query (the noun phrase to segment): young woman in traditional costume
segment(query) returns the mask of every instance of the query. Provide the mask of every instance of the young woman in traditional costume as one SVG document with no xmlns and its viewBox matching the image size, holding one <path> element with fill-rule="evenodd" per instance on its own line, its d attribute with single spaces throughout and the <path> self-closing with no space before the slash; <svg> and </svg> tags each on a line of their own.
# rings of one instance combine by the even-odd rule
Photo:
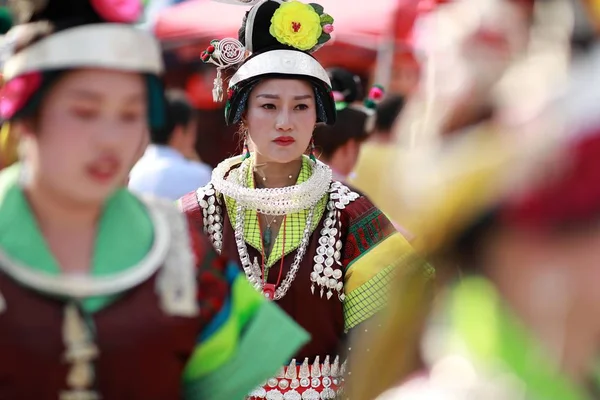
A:
<svg viewBox="0 0 600 400">
<path fill-rule="evenodd" d="M 26 23 L 16 26 L 6 36 L 0 111 L 21 132 L 23 161 L 0 173 L 0 385 L 1 399 L 238 399 L 277 370 L 309 337 L 283 312 L 255 292 L 235 266 L 224 261 L 173 204 L 138 198 L 121 185 L 147 139 L 148 128 L 161 126 L 164 115 L 163 93 L 158 76 L 162 70 L 160 46 L 150 35 L 131 26 L 141 11 L 140 1 L 50 0 L 17 2 L 15 11 Z"/>
<path fill-rule="evenodd" d="M 336 116 L 335 104 L 327 71 L 309 54 L 328 40 L 334 20 L 317 4 L 306 4 L 296 1 L 261 0 L 247 14 L 240 32 L 240 40 L 226 39 L 213 43 L 202 56 L 206 62 L 213 62 L 221 68 L 242 62 L 230 80 L 225 114 L 228 124 L 240 123 L 246 145 L 244 155 L 225 160 L 214 170 L 212 183 L 180 199 L 182 210 L 204 226 L 218 252 L 240 260 L 248 280 L 266 297 L 273 300 L 311 334 L 312 339 L 280 374 L 252 393 L 253 397 L 275 399 L 333 399 L 340 386 L 340 370 L 348 348 L 342 349 L 346 334 L 377 313 L 384 305 L 386 287 L 400 258 L 411 248 L 388 220 L 367 198 L 332 179 L 331 169 L 304 152 L 311 149 L 313 131 L 317 123 L 333 124 Z M 218 99 L 221 90 L 218 84 L 214 89 Z"/>
</svg>

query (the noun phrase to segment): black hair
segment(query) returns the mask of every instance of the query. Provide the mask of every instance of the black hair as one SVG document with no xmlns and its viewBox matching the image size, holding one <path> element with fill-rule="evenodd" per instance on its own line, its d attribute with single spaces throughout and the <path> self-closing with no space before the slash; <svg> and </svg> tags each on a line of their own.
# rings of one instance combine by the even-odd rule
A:
<svg viewBox="0 0 600 400">
<path fill-rule="evenodd" d="M 177 90 L 170 90 L 165 93 L 166 103 L 166 124 L 160 129 L 151 129 L 151 143 L 164 145 L 168 144 L 171 138 L 173 133 L 177 127 L 186 127 L 192 122 L 195 117 L 196 111 L 186 96 L 185 93 Z"/>
<path fill-rule="evenodd" d="M 375 131 L 382 133 L 390 132 L 393 126 L 393 125 L 405 104 L 405 98 L 400 95 L 388 95 L 377 107 L 376 112 Z"/>
<path fill-rule="evenodd" d="M 362 100 L 365 96 L 363 85 L 359 76 L 345 69 L 337 67 L 327 69 L 327 71 L 330 78 L 333 91 L 341 93 L 344 97 L 343 101 L 350 104 Z"/>
<path fill-rule="evenodd" d="M 326 160 L 330 159 L 336 151 L 352 139 L 361 142 L 368 138 L 368 133 L 365 128 L 366 122 L 368 117 L 366 113 L 349 107 L 337 112 L 339 117 L 337 121 L 334 125 L 318 125 L 314 132 L 314 142 L 317 153 Z"/>
</svg>

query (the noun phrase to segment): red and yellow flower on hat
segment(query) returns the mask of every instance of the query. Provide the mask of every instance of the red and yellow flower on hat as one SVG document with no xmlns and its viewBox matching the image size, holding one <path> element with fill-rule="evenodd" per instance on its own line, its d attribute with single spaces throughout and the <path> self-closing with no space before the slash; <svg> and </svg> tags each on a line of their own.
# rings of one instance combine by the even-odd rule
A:
<svg viewBox="0 0 600 400">
<path fill-rule="evenodd" d="M 316 4 L 307 4 L 293 0 L 282 3 L 273 15 L 269 32 L 274 37 L 281 43 L 305 51 L 311 50 L 316 46 L 325 42 L 330 38 L 329 33 L 332 31 L 325 33 L 323 29 L 324 24 L 330 25 L 334 21 L 329 15 L 325 21 L 322 17 L 322 7 Z"/>
</svg>

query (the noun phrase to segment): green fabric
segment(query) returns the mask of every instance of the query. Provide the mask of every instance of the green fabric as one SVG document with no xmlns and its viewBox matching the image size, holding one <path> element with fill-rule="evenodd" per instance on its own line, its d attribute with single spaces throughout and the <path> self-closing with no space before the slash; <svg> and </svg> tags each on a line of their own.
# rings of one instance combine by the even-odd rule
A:
<svg viewBox="0 0 600 400">
<path fill-rule="evenodd" d="M 148 212 L 142 203 L 126 189 L 119 189 L 107 201 L 99 221 L 94 253 L 91 265 L 91 275 L 101 277 L 121 272 L 139 263 L 147 254 L 152 246 L 154 238 L 154 228 Z M 0 172 L 0 247 L 12 259 L 48 275 L 57 275 L 62 273 L 43 236 L 23 191 L 18 182 L 21 166 L 17 164 Z M 84 299 L 82 306 L 88 312 L 98 311 L 114 300 L 115 296 L 100 296 Z"/>
<path fill-rule="evenodd" d="M 335 103 L 336 111 L 341 111 L 347 108 L 350 105 L 346 102 L 337 102 Z"/>
<path fill-rule="evenodd" d="M 375 315 L 379 311 L 384 308 L 387 300 L 387 296 L 390 285 L 398 271 L 398 268 L 399 262 L 385 268 L 363 285 L 347 294 L 343 304 L 344 310 L 345 333 Z"/>
<path fill-rule="evenodd" d="M 284 312 L 271 302 L 263 302 L 260 308 L 246 328 L 233 357 L 219 369 L 199 379 L 184 382 L 184 399 L 189 400 L 241 400 L 255 387 L 274 375 L 309 339 L 309 335 L 295 324 Z"/>
<path fill-rule="evenodd" d="M 184 374 L 184 380 L 194 380 L 216 370 L 234 355 L 241 335 L 245 327 L 265 301 L 262 295 L 251 287 L 244 275 L 239 274 L 231 286 L 231 309 L 227 321 L 211 336 L 197 347 L 188 361 Z"/>
<path fill-rule="evenodd" d="M 286 239 L 283 253 L 286 255 L 294 251 L 300 246 L 309 210 L 303 210 L 297 213 L 288 214 L 285 221 Z M 252 210 L 246 210 L 244 224 L 244 238 L 247 243 L 256 249 L 262 251 L 262 238 L 257 213 Z M 283 226 L 277 235 L 270 254 L 266 263 L 266 267 L 268 268 L 275 264 L 282 256 Z M 316 204 L 312 222 L 311 233 L 316 229 L 324 213 L 329 198 L 328 193 Z M 296 184 L 302 183 L 309 179 L 312 173 L 311 161 L 305 156 L 303 156 L 301 169 Z M 232 226 L 235 226 L 236 216 L 236 203 L 234 199 L 225 196 L 225 203 L 229 218 Z M 255 187 L 252 168 L 248 168 L 248 172 L 246 178 L 246 187 Z M 254 154 L 253 156 L 243 162 L 252 165 L 254 162 Z"/>
<path fill-rule="evenodd" d="M 571 382 L 559 372 L 545 351 L 537 341 L 529 335 L 526 329 L 502 303 L 502 299 L 492 284 L 482 278 L 469 277 L 462 281 L 451 293 L 449 305 L 449 314 L 453 333 L 450 338 L 451 346 L 460 343 L 466 344 L 469 352 L 476 360 L 486 365 L 497 365 L 498 360 L 527 385 L 528 398 L 544 400 L 583 400 L 587 398 L 583 390 Z"/>
</svg>

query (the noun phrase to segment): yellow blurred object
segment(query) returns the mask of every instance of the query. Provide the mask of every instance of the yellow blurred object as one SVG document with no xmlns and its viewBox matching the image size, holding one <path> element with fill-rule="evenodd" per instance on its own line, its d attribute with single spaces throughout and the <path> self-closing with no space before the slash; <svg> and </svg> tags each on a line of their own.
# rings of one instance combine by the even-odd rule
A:
<svg viewBox="0 0 600 400">
<path fill-rule="evenodd" d="M 448 139 L 409 151 L 400 145 L 390 145 L 389 149 L 378 156 L 369 159 L 368 173 L 371 178 L 367 192 L 379 194 L 382 208 L 391 219 L 400 223 L 416 236 L 411 244 L 419 251 L 430 252 L 437 249 L 471 223 L 480 215 L 513 190 L 517 190 L 533 178 L 532 173 L 536 172 L 540 162 L 559 143 L 548 136 L 534 135 L 530 136 L 509 134 L 500 131 L 490 122 L 486 122 L 459 134 L 453 139 Z"/>
<path fill-rule="evenodd" d="M 18 152 L 19 140 L 13 128 L 12 130 L 9 122 L 5 122 L 0 129 L 0 164 L 2 168 L 6 168 L 19 160 Z"/>
<path fill-rule="evenodd" d="M 395 200 L 389 194 L 389 189 L 381 186 L 379 180 L 382 166 L 389 165 L 394 158 L 401 156 L 393 144 L 376 142 L 372 143 L 368 141 L 362 145 L 359 158 L 349 182 L 358 189 L 367 195 L 372 202 L 387 215 L 389 209 L 395 208 Z"/>
<path fill-rule="evenodd" d="M 588 9 L 591 15 L 591 17 L 596 25 L 596 26 L 600 25 L 600 0 L 587 0 L 587 3 Z"/>
</svg>

